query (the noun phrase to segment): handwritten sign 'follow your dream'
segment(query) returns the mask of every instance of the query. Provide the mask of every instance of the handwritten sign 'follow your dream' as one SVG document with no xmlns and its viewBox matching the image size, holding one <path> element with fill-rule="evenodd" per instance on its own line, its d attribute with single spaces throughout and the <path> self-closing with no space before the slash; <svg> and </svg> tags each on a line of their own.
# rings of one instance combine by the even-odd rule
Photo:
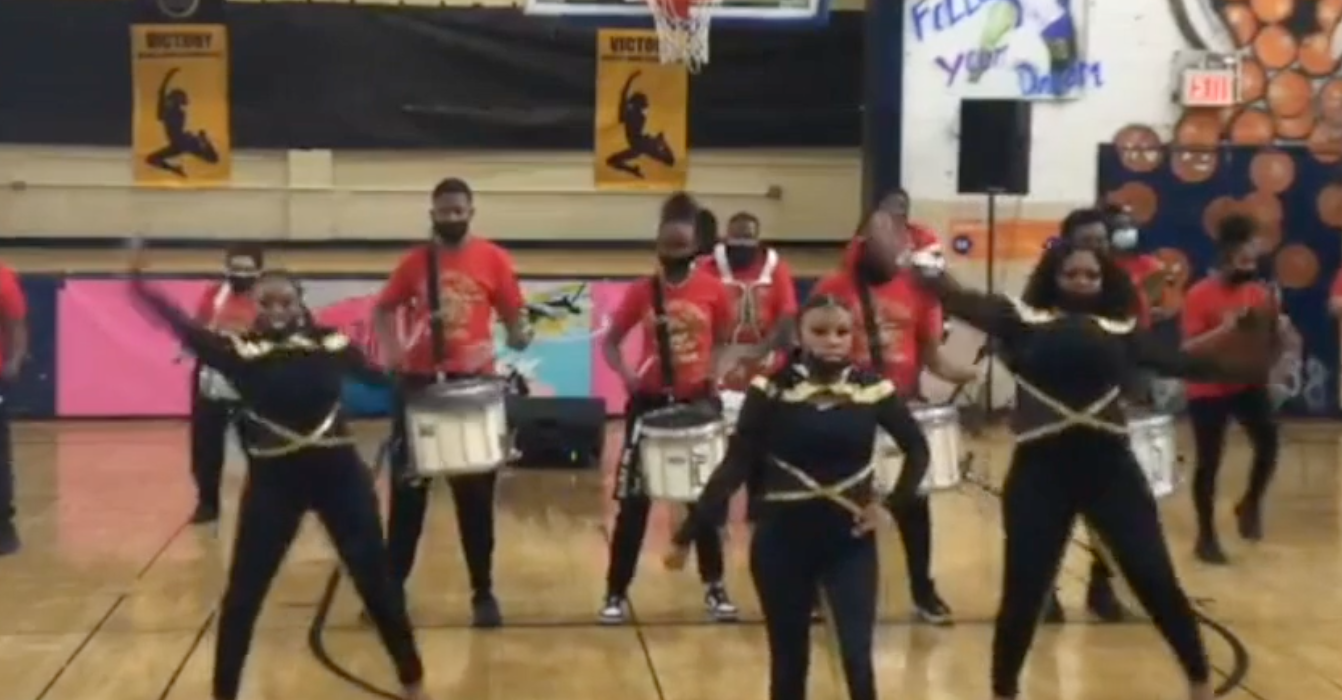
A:
<svg viewBox="0 0 1342 700">
<path fill-rule="evenodd" d="M 1087 3 L 1083 0 L 915 0 L 906 5 L 906 50 L 913 65 L 930 68 L 937 77 L 938 88 L 951 88 L 960 96 L 1011 99 L 1069 99 L 1104 84 L 1104 65 L 1086 56 Z"/>
</svg>

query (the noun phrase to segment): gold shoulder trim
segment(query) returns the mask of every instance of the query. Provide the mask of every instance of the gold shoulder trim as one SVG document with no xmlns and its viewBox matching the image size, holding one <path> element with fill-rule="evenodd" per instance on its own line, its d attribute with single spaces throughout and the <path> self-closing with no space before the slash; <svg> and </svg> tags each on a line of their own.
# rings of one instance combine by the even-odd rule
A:
<svg viewBox="0 0 1342 700">
<path fill-rule="evenodd" d="M 1127 334 L 1133 331 L 1137 325 L 1135 319 L 1128 319 L 1121 321 L 1100 317 L 1095 317 L 1097 324 L 1101 329 L 1110 334 L 1119 335 Z"/>
<path fill-rule="evenodd" d="M 753 377 L 750 383 L 751 386 L 769 395 L 775 394 L 775 386 L 771 379 L 766 376 L 760 375 Z"/>
<path fill-rule="evenodd" d="M 866 386 L 847 381 L 831 384 L 818 384 L 807 381 L 800 382 L 795 386 L 782 392 L 779 397 L 782 401 L 790 403 L 803 403 L 818 397 L 840 398 L 856 404 L 875 404 L 895 394 L 895 386 L 888 380 L 883 380 L 875 384 Z"/>
<path fill-rule="evenodd" d="M 1044 324 L 1056 320 L 1057 315 L 1050 311 L 1031 306 L 1014 296 L 1007 296 L 1007 298 L 1022 321 L 1027 324 L 1034 325 Z"/>
<path fill-rule="evenodd" d="M 351 342 L 350 338 L 344 334 L 339 332 L 333 332 L 322 338 L 321 345 L 324 350 L 334 353 L 343 351 L 350 346 Z"/>
</svg>

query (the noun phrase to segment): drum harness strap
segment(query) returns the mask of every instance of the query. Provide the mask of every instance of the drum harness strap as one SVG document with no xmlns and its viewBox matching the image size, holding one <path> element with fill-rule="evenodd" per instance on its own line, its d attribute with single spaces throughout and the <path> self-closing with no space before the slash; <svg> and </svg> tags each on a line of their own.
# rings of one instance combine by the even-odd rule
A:
<svg viewBox="0 0 1342 700">
<path fill-rule="evenodd" d="M 426 258 L 426 300 L 429 312 L 429 327 L 432 357 L 437 375 L 437 380 L 440 384 L 444 380 L 442 366 L 446 359 L 445 331 L 442 311 L 441 288 L 441 273 L 439 259 L 440 245 L 435 241 L 430 243 Z"/>
<path fill-rule="evenodd" d="M 275 436 L 286 442 L 282 446 L 270 448 L 247 447 L 247 451 L 251 456 L 259 458 L 270 458 L 290 455 L 305 449 L 350 446 L 356 444 L 352 436 L 337 436 L 329 434 L 336 425 L 339 413 L 339 405 L 333 407 L 324 420 L 309 433 L 303 434 L 269 420 L 250 410 L 243 411 L 243 415 Z"/>
<path fill-rule="evenodd" d="M 1116 386 L 1082 409 L 1073 409 L 1017 375 L 1016 380 L 1019 387 L 1044 406 L 1055 413 L 1060 419 L 1018 434 L 1015 441 L 1019 444 L 1058 434 L 1072 427 L 1086 427 L 1120 436 L 1126 436 L 1128 432 L 1127 428 L 1098 417 L 1100 413 L 1118 400 L 1121 395 L 1121 388 Z"/>
<path fill-rule="evenodd" d="M 767 493 L 763 497 L 764 501 L 777 502 L 796 502 L 821 499 L 827 500 L 843 508 L 855 516 L 861 517 L 864 509 L 844 493 L 874 475 L 874 464 L 869 464 L 859 472 L 834 484 L 822 485 L 814 478 L 797 467 L 770 455 L 769 460 L 799 481 L 803 489 Z"/>
<path fill-rule="evenodd" d="M 756 287 L 765 286 L 770 284 L 779 260 L 777 253 L 772 249 L 766 250 L 766 261 L 758 278 L 753 281 L 741 281 L 734 278 L 726 257 L 726 246 L 719 243 L 714 250 L 714 259 L 720 272 L 722 280 L 726 285 L 739 288 L 742 294 L 737 309 L 737 324 L 732 333 L 732 342 L 737 343 L 740 336 L 747 331 L 758 332 L 761 319 L 757 301 L 754 291 Z"/>
<path fill-rule="evenodd" d="M 675 366 L 670 334 L 670 320 L 667 313 L 665 301 L 665 288 L 660 276 L 655 275 L 650 278 L 651 290 L 651 299 L 654 317 L 654 328 L 661 379 L 668 398 L 672 395 L 675 385 Z"/>
</svg>

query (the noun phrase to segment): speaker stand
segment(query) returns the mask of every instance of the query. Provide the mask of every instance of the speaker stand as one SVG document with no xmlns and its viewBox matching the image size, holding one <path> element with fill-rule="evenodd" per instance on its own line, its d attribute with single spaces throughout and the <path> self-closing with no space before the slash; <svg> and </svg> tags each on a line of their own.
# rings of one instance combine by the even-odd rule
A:
<svg viewBox="0 0 1342 700">
<path fill-rule="evenodd" d="M 997 196 L 1003 192 L 998 188 L 989 188 L 986 192 L 987 199 L 986 230 L 987 239 L 986 272 L 986 280 L 985 291 L 990 295 L 996 292 L 995 285 L 997 246 Z M 995 361 L 990 350 L 992 338 L 987 336 L 981 349 L 981 357 L 987 362 L 985 374 L 984 390 L 982 394 L 983 408 L 986 415 L 992 415 L 994 410 L 993 395 Z"/>
</svg>

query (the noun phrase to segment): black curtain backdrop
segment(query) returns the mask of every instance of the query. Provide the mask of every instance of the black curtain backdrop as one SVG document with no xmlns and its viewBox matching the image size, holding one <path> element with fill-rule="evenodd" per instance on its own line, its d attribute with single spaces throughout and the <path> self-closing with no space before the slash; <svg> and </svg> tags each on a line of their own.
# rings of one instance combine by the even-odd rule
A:
<svg viewBox="0 0 1342 700">
<path fill-rule="evenodd" d="M 230 3 L 228 9 L 232 59 L 232 106 L 235 146 L 247 148 L 413 149 L 590 149 L 595 70 L 595 29 L 520 14 L 514 10 L 393 8 L 282 3 L 259 5 Z M 711 65 L 691 82 L 691 143 L 698 147 L 794 147 L 859 146 L 860 140 L 862 30 L 860 14 L 834 13 L 828 28 L 813 30 L 713 29 Z M 0 142 L 99 145 L 129 145 L 131 102 L 128 29 L 133 4 L 119 1 L 3 0 L 0 4 Z"/>
</svg>

